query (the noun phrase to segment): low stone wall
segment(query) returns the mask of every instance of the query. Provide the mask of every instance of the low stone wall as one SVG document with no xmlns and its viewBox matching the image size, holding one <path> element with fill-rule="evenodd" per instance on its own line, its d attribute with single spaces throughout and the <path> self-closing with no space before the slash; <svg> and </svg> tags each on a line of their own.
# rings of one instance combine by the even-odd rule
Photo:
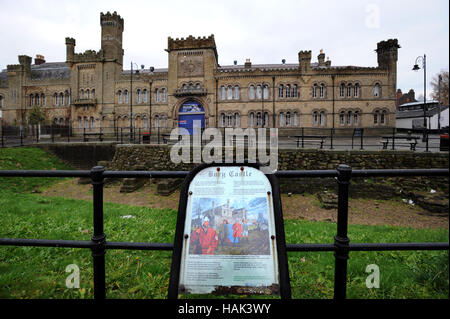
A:
<svg viewBox="0 0 450 319">
<path fill-rule="evenodd" d="M 113 159 L 116 149 L 116 143 L 100 143 L 91 142 L 87 143 L 43 143 L 36 145 L 39 147 L 54 154 L 62 160 L 69 164 L 71 166 L 78 169 L 90 169 L 94 166 L 96 166 L 99 161 L 110 161 Z"/>
<path fill-rule="evenodd" d="M 279 170 L 311 170 L 334 169 L 340 164 L 345 164 L 349 165 L 354 169 L 375 169 L 438 168 L 448 168 L 449 164 L 449 157 L 448 153 L 430 153 L 407 151 L 344 151 L 322 150 L 295 149 L 291 150 L 285 149 L 279 149 L 278 154 Z M 138 165 L 142 165 L 150 170 L 187 170 L 199 165 L 194 163 L 182 163 L 176 164 L 171 161 L 170 156 L 170 146 L 166 145 L 116 145 L 116 151 L 110 164 L 109 168 L 115 170 L 129 170 Z"/>
<path fill-rule="evenodd" d="M 425 168 L 449 168 L 449 153 L 427 153 L 407 151 L 343 151 L 298 149 L 290 150 L 283 149 L 278 152 L 279 170 L 313 170 L 334 169 L 340 164 L 348 164 L 354 169 L 402 169 Z M 381 177 L 377 178 L 352 178 L 350 192 L 350 197 L 368 197 L 378 199 L 386 199 L 397 197 L 416 200 L 421 207 L 440 213 L 448 211 L 448 202 L 449 184 L 448 177 L 402 177 L 388 178 Z M 199 164 L 191 163 L 173 163 L 170 158 L 170 146 L 164 145 L 117 145 L 114 157 L 106 168 L 112 170 L 133 170 L 139 167 L 144 167 L 148 170 L 189 170 Z M 337 194 L 337 182 L 331 178 L 303 178 L 301 179 L 280 179 L 279 182 L 282 193 L 292 193 L 333 194 Z M 424 195 L 432 189 L 437 191 L 436 195 Z"/>
</svg>

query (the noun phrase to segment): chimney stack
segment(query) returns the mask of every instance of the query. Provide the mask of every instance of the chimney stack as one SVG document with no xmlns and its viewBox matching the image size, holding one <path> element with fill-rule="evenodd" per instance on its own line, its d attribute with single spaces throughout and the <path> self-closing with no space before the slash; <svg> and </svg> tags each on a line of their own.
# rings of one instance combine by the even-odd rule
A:
<svg viewBox="0 0 450 319">
<path fill-rule="evenodd" d="M 37 54 L 35 58 L 35 65 L 40 65 L 46 62 L 43 55 Z"/>
</svg>

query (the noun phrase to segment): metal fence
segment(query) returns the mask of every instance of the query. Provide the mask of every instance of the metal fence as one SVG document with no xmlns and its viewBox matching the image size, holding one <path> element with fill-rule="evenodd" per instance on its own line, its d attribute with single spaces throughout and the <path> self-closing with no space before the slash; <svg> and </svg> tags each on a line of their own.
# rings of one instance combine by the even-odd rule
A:
<svg viewBox="0 0 450 319">
<path fill-rule="evenodd" d="M 449 176 L 449 169 L 406 169 L 384 170 L 353 170 L 347 165 L 339 165 L 336 170 L 297 170 L 277 171 L 274 175 L 278 178 L 304 178 L 319 177 L 336 178 L 338 186 L 338 207 L 337 230 L 333 244 L 287 244 L 286 251 L 299 252 L 333 251 L 335 259 L 334 292 L 334 299 L 346 299 L 347 263 L 350 251 L 422 250 L 449 250 L 449 242 L 409 243 L 351 243 L 348 234 L 348 202 L 350 181 L 352 177 L 382 177 L 405 176 Z M 94 298 L 99 301 L 106 298 L 105 280 L 105 254 L 107 249 L 145 250 L 173 250 L 174 245 L 170 243 L 124 242 L 107 242 L 103 226 L 103 187 L 105 178 L 186 178 L 188 171 L 106 171 L 102 166 L 96 166 L 90 170 L 67 170 L 53 171 L 31 170 L 6 170 L 0 171 L 0 177 L 90 177 L 93 185 L 93 214 L 94 234 L 90 241 L 0 238 L 0 245 L 52 247 L 87 248 L 92 250 L 94 277 Z"/>
<path fill-rule="evenodd" d="M 437 131 L 410 130 L 391 128 L 329 128 L 307 127 L 278 128 L 278 148 L 302 148 L 347 150 L 351 149 L 360 150 L 396 150 L 429 151 L 448 151 L 448 133 L 448 129 Z M 123 144 L 167 144 L 177 142 L 170 139 L 171 128 L 163 127 L 114 127 L 82 128 L 60 125 L 50 125 L 48 126 L 29 126 L 25 127 L 3 126 L 0 135 L 1 147 L 33 145 L 37 143 L 72 142 L 113 142 Z M 219 127 L 222 137 L 222 144 L 225 145 L 225 127 Z M 206 144 L 210 142 L 211 136 L 202 136 L 201 144 Z M 439 133 L 447 133 L 447 137 L 444 144 L 442 138 Z"/>
</svg>

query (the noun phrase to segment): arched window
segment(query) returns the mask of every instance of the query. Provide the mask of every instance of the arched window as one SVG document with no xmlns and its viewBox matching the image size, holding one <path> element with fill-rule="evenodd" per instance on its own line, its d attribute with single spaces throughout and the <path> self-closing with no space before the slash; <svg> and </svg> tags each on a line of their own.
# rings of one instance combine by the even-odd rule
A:
<svg viewBox="0 0 450 319">
<path fill-rule="evenodd" d="M 44 93 L 43 94 L 42 92 L 41 97 L 42 106 L 46 106 L 46 97 Z"/>
<path fill-rule="evenodd" d="M 347 125 L 351 125 L 352 117 L 352 113 L 350 110 L 347 114 Z"/>
<path fill-rule="evenodd" d="M 250 85 L 249 90 L 249 99 L 255 99 L 255 89 L 254 85 Z"/>
<path fill-rule="evenodd" d="M 239 113 L 234 113 L 234 125 L 235 127 L 239 127 L 240 125 L 240 120 Z"/>
<path fill-rule="evenodd" d="M 352 95 L 352 85 L 350 84 L 348 84 L 347 89 L 347 97 L 351 97 Z"/>
<path fill-rule="evenodd" d="M 60 105 L 64 105 L 65 101 L 65 97 L 63 93 L 61 93 L 59 94 L 60 98 Z"/>
<path fill-rule="evenodd" d="M 158 88 L 156 88 L 155 91 L 155 101 L 156 103 L 160 102 L 160 92 Z"/>
<path fill-rule="evenodd" d="M 292 113 L 288 112 L 286 114 L 286 126 L 290 126 L 291 124 L 291 114 Z"/>
<path fill-rule="evenodd" d="M 95 128 L 95 122 L 94 117 L 90 117 L 90 128 L 93 129 Z"/>
<path fill-rule="evenodd" d="M 324 98 L 325 96 L 325 86 L 322 82 L 322 84 L 320 84 L 320 98 Z"/>
<path fill-rule="evenodd" d="M 318 123 L 318 113 L 319 112 L 315 111 L 313 113 L 313 119 L 312 117 L 313 121 L 313 125 L 317 125 Z"/>
<path fill-rule="evenodd" d="M 118 103 L 121 104 L 123 103 L 123 97 L 122 92 L 120 89 L 118 92 Z"/>
<path fill-rule="evenodd" d="M 34 95 L 32 94 L 30 94 L 30 105 L 31 107 L 34 106 Z"/>
<path fill-rule="evenodd" d="M 80 99 L 84 99 L 84 91 L 82 88 L 80 91 Z"/>
<path fill-rule="evenodd" d="M 293 114 L 293 124 L 294 126 L 298 126 L 298 114 L 299 113 L 295 112 Z"/>
<path fill-rule="evenodd" d="M 321 126 L 325 125 L 325 113 L 326 112 L 322 111 L 320 113 L 320 124 Z"/>
<path fill-rule="evenodd" d="M 279 127 L 284 127 L 284 114 L 285 113 L 281 112 L 279 114 Z"/>
<path fill-rule="evenodd" d="M 78 128 L 81 129 L 83 128 L 83 124 L 82 119 L 81 117 L 78 117 Z"/>
<path fill-rule="evenodd" d="M 360 86 L 357 82 L 354 87 L 354 94 L 352 95 L 356 98 L 359 97 L 359 90 Z"/>
<path fill-rule="evenodd" d="M 268 126 L 269 122 L 269 116 L 268 112 L 264 112 L 263 122 L 263 126 Z"/>
<path fill-rule="evenodd" d="M 239 100 L 240 98 L 240 89 L 238 85 L 237 84 L 234 88 L 234 98 L 235 100 Z"/>
<path fill-rule="evenodd" d="M 227 127 L 232 127 L 233 118 L 232 113 L 228 113 L 227 116 Z"/>
<path fill-rule="evenodd" d="M 292 92 L 292 96 L 293 98 L 297 98 L 298 96 L 298 88 L 297 84 L 294 84 L 293 87 Z"/>
<path fill-rule="evenodd" d="M 196 90 L 200 90 L 201 88 L 201 87 L 200 83 L 197 83 L 196 86 Z"/>
<path fill-rule="evenodd" d="M 345 97 L 345 84 L 343 83 L 341 83 L 340 87 L 339 96 L 341 97 Z"/>
<path fill-rule="evenodd" d="M 379 83 L 377 83 L 374 85 L 373 92 L 374 97 L 380 97 L 381 95 L 381 87 Z"/>
<path fill-rule="evenodd" d="M 138 89 L 137 92 L 137 103 L 142 103 L 142 93 L 140 89 Z"/>
<path fill-rule="evenodd" d="M 345 123 L 345 112 L 343 111 L 341 111 L 339 115 L 339 123 L 340 125 L 344 125 Z"/>
<path fill-rule="evenodd" d="M 155 128 L 159 128 L 160 126 L 159 119 L 159 115 L 155 115 Z"/>
<path fill-rule="evenodd" d="M 378 110 L 374 112 L 374 124 L 378 124 L 378 119 L 379 111 Z"/>
<path fill-rule="evenodd" d="M 220 97 L 221 100 L 225 100 L 226 94 L 225 86 L 221 86 Z"/>
<path fill-rule="evenodd" d="M 88 118 L 86 117 L 84 117 L 85 129 L 88 130 L 90 129 L 89 122 Z"/>
<path fill-rule="evenodd" d="M 386 110 L 384 110 L 381 112 L 380 123 L 381 124 L 383 125 L 386 124 L 386 118 L 387 114 Z"/>
<path fill-rule="evenodd" d="M 164 87 L 161 91 L 161 100 L 162 102 L 166 102 L 166 90 Z"/>
<path fill-rule="evenodd" d="M 35 96 L 35 104 L 38 106 L 40 106 L 40 99 L 39 94 L 36 93 Z"/>
<path fill-rule="evenodd" d="M 142 117 L 143 123 L 143 128 L 147 129 L 148 127 L 148 120 L 146 115 L 143 115 L 143 119 Z"/>
<path fill-rule="evenodd" d="M 91 98 L 94 99 L 95 99 L 95 89 L 92 89 L 91 94 Z"/>
<path fill-rule="evenodd" d="M 280 84 L 278 89 L 280 90 L 278 92 L 279 98 L 283 98 L 284 92 L 284 88 L 283 84 Z"/>
<path fill-rule="evenodd" d="M 88 88 L 86 91 L 87 99 L 90 99 L 91 98 L 90 94 L 90 90 Z"/>
<path fill-rule="evenodd" d="M 188 85 L 184 84 L 182 86 L 182 91 L 187 91 L 187 86 Z"/>
<path fill-rule="evenodd" d="M 167 116 L 163 115 L 161 117 L 161 126 L 162 128 L 166 128 L 166 117 Z"/>
<path fill-rule="evenodd" d="M 54 105 L 58 105 L 58 94 L 56 93 L 54 93 Z M 82 92 L 83 94 L 83 89 Z"/>
<path fill-rule="evenodd" d="M 225 115 L 226 114 L 222 113 L 220 115 L 220 125 L 221 127 L 225 127 Z"/>
<path fill-rule="evenodd" d="M 315 84 L 314 83 L 312 92 L 313 98 L 316 98 L 317 96 L 317 92 L 318 86 L 319 85 Z"/>
<path fill-rule="evenodd" d="M 287 98 L 291 97 L 291 93 L 290 86 L 288 83 L 286 86 L 286 98 Z"/>
<path fill-rule="evenodd" d="M 143 92 L 143 102 L 146 103 L 148 102 L 148 93 L 147 89 L 144 89 Z"/>
<path fill-rule="evenodd" d="M 264 84 L 263 87 L 263 99 L 268 99 L 269 97 L 269 88 L 267 84 Z"/>
<path fill-rule="evenodd" d="M 257 126 L 261 126 L 262 117 L 261 112 L 257 112 L 256 120 L 256 124 Z"/>
<path fill-rule="evenodd" d="M 252 127 L 254 126 L 254 114 L 252 111 L 249 115 L 249 126 Z"/>
<path fill-rule="evenodd" d="M 4 105 L 4 98 L 1 94 L 0 96 L 0 107 L 1 109 Z"/>
<path fill-rule="evenodd" d="M 355 111 L 354 116 L 354 125 L 358 125 L 359 123 L 359 112 L 357 111 Z"/>
<path fill-rule="evenodd" d="M 262 95 L 262 90 L 261 85 L 257 85 L 256 90 L 256 97 L 257 99 L 261 99 Z"/>
<path fill-rule="evenodd" d="M 230 86 L 232 85 L 228 86 L 227 91 L 227 98 L 228 100 L 232 100 L 233 95 L 232 92 L 232 86 Z"/>
<path fill-rule="evenodd" d="M 124 93 L 124 103 L 129 103 L 129 97 L 128 90 L 125 90 Z"/>
<path fill-rule="evenodd" d="M 190 82 L 189 85 L 189 90 L 191 90 L 191 92 L 194 88 L 194 86 L 192 82 Z"/>
</svg>

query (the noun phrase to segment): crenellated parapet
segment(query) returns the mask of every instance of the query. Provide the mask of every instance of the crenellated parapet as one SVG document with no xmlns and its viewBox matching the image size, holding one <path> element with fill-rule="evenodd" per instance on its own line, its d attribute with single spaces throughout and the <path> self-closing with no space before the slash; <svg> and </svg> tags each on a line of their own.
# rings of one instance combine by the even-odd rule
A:
<svg viewBox="0 0 450 319">
<path fill-rule="evenodd" d="M 110 26 L 119 27 L 123 32 L 124 26 L 124 22 L 123 18 L 114 11 L 112 14 L 108 11 L 106 14 L 102 13 L 100 15 L 100 23 L 102 27 L 110 25 Z"/>
</svg>

